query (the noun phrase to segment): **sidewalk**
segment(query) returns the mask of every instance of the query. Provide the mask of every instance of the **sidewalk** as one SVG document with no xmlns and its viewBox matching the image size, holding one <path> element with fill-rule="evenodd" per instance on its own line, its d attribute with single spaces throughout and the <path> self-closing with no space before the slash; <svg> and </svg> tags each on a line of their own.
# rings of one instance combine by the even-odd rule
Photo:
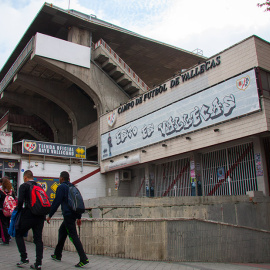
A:
<svg viewBox="0 0 270 270">
<path fill-rule="evenodd" d="M 257 270 L 270 269 L 270 263 L 266 264 L 242 264 L 210 263 L 198 262 L 194 263 L 188 262 L 170 262 L 148 261 L 144 261 L 125 259 L 94 255 L 88 255 L 90 263 L 82 269 L 101 270 L 141 270 L 174 270 L 178 269 L 185 270 Z M 80 260 L 76 252 L 63 251 L 62 262 L 56 262 L 51 260 L 50 256 L 53 252 L 53 248 L 48 247 L 44 247 L 44 256 L 42 268 L 43 269 L 53 270 L 78 269 L 73 266 Z M 16 267 L 16 264 L 20 259 L 14 237 L 9 246 L 0 246 L 0 269 L 6 270 L 21 269 Z M 35 244 L 26 241 L 26 245 L 30 264 L 24 267 L 24 269 L 30 269 L 30 265 L 35 262 Z"/>
</svg>

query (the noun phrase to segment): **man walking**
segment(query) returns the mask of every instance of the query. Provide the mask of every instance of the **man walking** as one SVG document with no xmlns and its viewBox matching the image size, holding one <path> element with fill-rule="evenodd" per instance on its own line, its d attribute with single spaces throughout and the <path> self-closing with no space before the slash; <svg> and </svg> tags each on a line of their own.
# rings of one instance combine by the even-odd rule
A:
<svg viewBox="0 0 270 270">
<path fill-rule="evenodd" d="M 35 269 L 41 269 L 42 260 L 43 256 L 43 250 L 42 233 L 45 219 L 45 215 L 36 215 L 32 214 L 30 207 L 30 189 L 31 185 L 36 185 L 36 183 L 33 179 L 33 174 L 31 170 L 26 170 L 23 175 L 24 183 L 20 186 L 19 191 L 18 204 L 17 208 L 19 213 L 21 210 L 21 216 L 18 230 L 16 230 L 16 235 L 15 237 L 18 249 L 21 257 L 21 261 L 16 265 L 19 267 L 23 267 L 24 265 L 29 263 L 29 261 L 26 250 L 24 239 L 25 234 L 32 228 L 33 234 L 34 242 L 36 246 L 36 262 L 29 267 Z M 23 209 L 23 204 L 26 206 Z"/>
<path fill-rule="evenodd" d="M 56 196 L 52 204 L 50 213 L 46 220 L 50 225 L 50 220 L 51 218 L 57 210 L 61 203 L 62 214 L 64 219 L 59 229 L 58 242 L 53 255 L 51 255 L 52 259 L 57 261 L 61 261 L 62 256 L 62 252 L 67 235 L 74 245 L 78 253 L 80 258 L 80 262 L 74 266 L 77 267 L 83 267 L 90 262 L 89 261 L 86 255 L 81 242 L 78 236 L 76 228 L 76 219 L 79 227 L 81 224 L 81 215 L 74 212 L 69 208 L 68 203 L 69 182 L 70 180 L 68 171 L 62 171 L 59 178 L 60 184 L 56 191 Z"/>
</svg>

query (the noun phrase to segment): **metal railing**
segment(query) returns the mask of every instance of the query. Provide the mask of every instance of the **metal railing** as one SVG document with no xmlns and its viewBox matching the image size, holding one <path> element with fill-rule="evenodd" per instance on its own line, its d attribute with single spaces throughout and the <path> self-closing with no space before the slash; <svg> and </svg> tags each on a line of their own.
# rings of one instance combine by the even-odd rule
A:
<svg viewBox="0 0 270 270">
<path fill-rule="evenodd" d="M 117 63 L 122 67 L 129 77 L 131 77 L 143 90 L 144 91 L 148 91 L 149 89 L 149 88 L 139 77 L 117 54 L 117 53 L 113 51 L 109 45 L 102 39 L 101 39 L 94 45 L 94 49 L 96 49 L 101 46 L 106 49 L 106 50 L 112 57 L 115 61 Z"/>
<path fill-rule="evenodd" d="M 204 196 L 217 196 L 240 195 L 245 195 L 249 191 L 257 191 L 258 189 L 256 170 L 256 163 L 254 154 L 253 143 L 249 143 L 202 154 L 201 170 L 202 176 L 202 185 L 198 189 L 202 188 Z M 139 176 L 140 181 L 135 185 L 133 187 L 136 192 L 131 196 L 144 196 L 151 197 L 151 188 L 148 195 L 147 192 L 147 184 L 149 188 L 153 185 L 152 196 L 157 197 L 173 197 L 192 196 L 192 190 L 190 178 L 190 174 L 189 159 L 181 159 L 172 161 L 156 166 L 155 179 L 152 183 L 146 183 L 144 177 L 144 171 Z"/>
<path fill-rule="evenodd" d="M 247 191 L 256 191 L 258 190 L 254 155 L 253 144 L 245 144 L 236 146 L 229 148 L 224 149 L 217 151 L 207 153 L 202 155 L 203 179 L 203 184 L 205 196 L 210 195 L 216 196 L 237 195 L 245 195 Z M 220 169 L 223 173 L 217 173 Z"/>
<path fill-rule="evenodd" d="M 2 117 L 0 120 L 0 131 L 2 127 L 8 122 L 9 118 L 9 111 L 7 111 Z"/>
<path fill-rule="evenodd" d="M 27 59 L 32 52 L 33 51 L 34 43 L 34 37 L 32 37 L 23 50 L 13 64 L 3 79 L 0 84 L 0 92 L 1 94 L 11 80 L 19 69 L 22 65 Z"/>
</svg>

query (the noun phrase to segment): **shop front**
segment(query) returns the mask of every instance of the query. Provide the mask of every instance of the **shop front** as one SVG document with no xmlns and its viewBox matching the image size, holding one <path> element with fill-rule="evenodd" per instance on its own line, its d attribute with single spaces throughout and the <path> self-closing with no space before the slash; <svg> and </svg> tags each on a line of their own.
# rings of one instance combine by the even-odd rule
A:
<svg viewBox="0 0 270 270">
<path fill-rule="evenodd" d="M 17 195 L 18 185 L 18 175 L 20 166 L 20 162 L 17 161 L 19 160 L 5 159 L 0 158 L 0 178 L 7 176 L 9 177 L 15 192 Z"/>
</svg>

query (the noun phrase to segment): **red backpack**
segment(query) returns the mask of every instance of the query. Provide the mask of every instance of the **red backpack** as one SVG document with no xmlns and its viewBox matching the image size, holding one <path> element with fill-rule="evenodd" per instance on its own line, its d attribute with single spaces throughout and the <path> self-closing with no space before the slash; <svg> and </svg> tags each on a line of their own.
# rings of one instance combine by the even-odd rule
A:
<svg viewBox="0 0 270 270">
<path fill-rule="evenodd" d="M 2 209 L 4 216 L 9 217 L 11 217 L 13 210 L 16 208 L 17 204 L 15 200 L 12 195 L 12 190 L 8 193 L 7 193 L 2 190 L 6 196 L 3 203 L 3 209 Z"/>
<path fill-rule="evenodd" d="M 30 205 L 28 206 L 33 214 L 36 215 L 45 215 L 49 214 L 51 205 L 49 200 L 48 196 L 44 190 L 40 185 L 33 181 L 29 181 L 27 182 L 30 186 Z"/>
</svg>

